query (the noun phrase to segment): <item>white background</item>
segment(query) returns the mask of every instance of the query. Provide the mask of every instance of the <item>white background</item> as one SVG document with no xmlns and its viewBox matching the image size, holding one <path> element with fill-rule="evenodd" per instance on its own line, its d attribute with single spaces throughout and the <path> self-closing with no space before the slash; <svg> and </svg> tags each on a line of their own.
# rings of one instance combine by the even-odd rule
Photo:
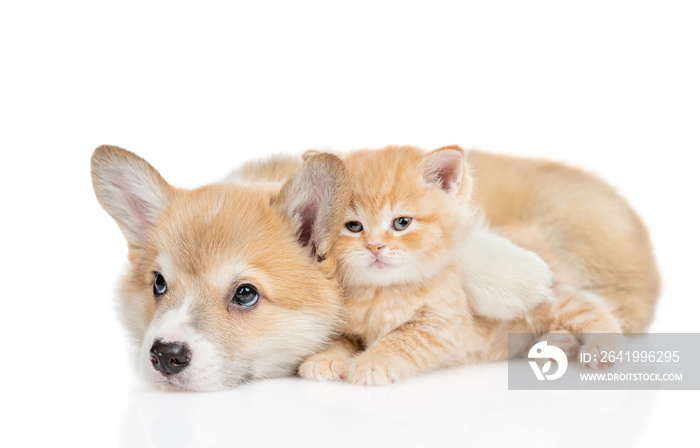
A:
<svg viewBox="0 0 700 448">
<path fill-rule="evenodd" d="M 226 392 L 205 394 L 155 392 L 142 389 L 128 363 L 127 345 L 114 308 L 114 287 L 126 260 L 126 246 L 118 228 L 95 200 L 89 176 L 90 151 L 104 142 L 125 147 L 148 159 L 173 184 L 190 188 L 219 178 L 245 160 L 274 152 L 297 153 L 309 148 L 349 149 L 399 143 L 433 148 L 448 144 L 561 160 L 595 171 L 617 186 L 643 216 L 651 231 L 665 283 L 653 332 L 699 332 L 700 298 L 697 289 L 700 243 L 698 152 L 700 148 L 700 12 L 696 2 L 439 2 L 135 2 L 3 2 L 0 8 L 0 178 L 2 247 L 1 376 L 1 446 L 179 447 L 184 446 L 556 446 L 669 446 L 695 444 L 700 392 L 508 392 L 505 362 L 468 367 L 421 376 L 382 389 L 284 379 L 262 381 Z"/>
</svg>

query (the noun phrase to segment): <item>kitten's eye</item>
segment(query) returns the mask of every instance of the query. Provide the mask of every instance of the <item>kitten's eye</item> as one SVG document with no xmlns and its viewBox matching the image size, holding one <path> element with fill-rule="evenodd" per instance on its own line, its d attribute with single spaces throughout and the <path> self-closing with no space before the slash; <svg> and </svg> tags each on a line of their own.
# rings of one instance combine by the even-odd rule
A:
<svg viewBox="0 0 700 448">
<path fill-rule="evenodd" d="M 154 295 L 158 298 L 165 294 L 167 291 L 167 285 L 163 276 L 159 272 L 154 272 L 154 284 L 153 289 Z"/>
<path fill-rule="evenodd" d="M 234 295 L 233 300 L 237 305 L 244 307 L 249 308 L 255 305 L 259 298 L 259 294 L 257 290 L 252 286 L 248 284 L 244 284 L 239 286 Z"/>
<path fill-rule="evenodd" d="M 345 226 L 350 232 L 357 233 L 362 231 L 363 227 L 361 223 L 357 221 L 350 221 L 345 224 Z"/>
<path fill-rule="evenodd" d="M 400 218 L 396 218 L 393 222 L 393 228 L 398 231 L 402 231 L 406 229 L 410 224 L 412 222 L 412 218 L 408 217 L 398 217 Z"/>
</svg>

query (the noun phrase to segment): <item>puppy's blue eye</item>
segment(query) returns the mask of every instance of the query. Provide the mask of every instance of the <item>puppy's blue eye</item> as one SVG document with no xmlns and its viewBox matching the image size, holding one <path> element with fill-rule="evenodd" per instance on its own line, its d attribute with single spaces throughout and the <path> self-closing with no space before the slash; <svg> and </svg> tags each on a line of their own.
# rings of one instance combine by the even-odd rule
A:
<svg viewBox="0 0 700 448">
<path fill-rule="evenodd" d="M 363 229 L 363 227 L 361 223 L 357 221 L 350 221 L 345 224 L 345 226 L 350 232 L 357 233 L 361 232 Z"/>
<path fill-rule="evenodd" d="M 154 295 L 158 298 L 165 294 L 167 291 L 167 285 L 163 276 L 159 272 L 154 272 L 154 284 L 153 289 Z"/>
<path fill-rule="evenodd" d="M 250 307 L 254 306 L 257 302 L 259 298 L 259 294 L 257 290 L 252 286 L 248 284 L 243 284 L 237 288 L 235 295 L 234 293 L 233 301 L 237 304 L 244 307 Z"/>
<path fill-rule="evenodd" d="M 393 228 L 398 231 L 402 231 L 406 229 L 410 224 L 412 222 L 412 218 L 408 217 L 398 217 L 400 218 L 396 218 L 393 222 Z"/>
</svg>

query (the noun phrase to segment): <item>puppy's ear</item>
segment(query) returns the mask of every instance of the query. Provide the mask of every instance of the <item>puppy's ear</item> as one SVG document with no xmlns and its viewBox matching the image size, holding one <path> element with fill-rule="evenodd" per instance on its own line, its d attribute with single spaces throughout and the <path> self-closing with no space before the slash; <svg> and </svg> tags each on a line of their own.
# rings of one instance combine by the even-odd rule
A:
<svg viewBox="0 0 700 448">
<path fill-rule="evenodd" d="M 345 165 L 339 158 L 331 154 L 319 153 L 310 156 L 285 184 L 278 195 L 271 202 L 280 208 L 289 220 L 302 245 L 310 248 L 313 255 L 320 259 L 324 259 L 338 236 L 349 201 L 351 192 L 349 178 Z"/>
<path fill-rule="evenodd" d="M 470 177 L 466 169 L 465 156 L 464 151 L 458 146 L 447 146 L 435 150 L 427 154 L 421 162 L 421 167 L 423 179 L 426 183 L 436 185 L 450 195 L 455 195 L 461 190 L 468 195 L 471 186 Z"/>
<path fill-rule="evenodd" d="M 311 157 L 318 154 L 320 154 L 322 153 L 316 150 L 311 149 L 306 151 L 302 154 L 302 159 L 305 161 L 309 159 Z"/>
<path fill-rule="evenodd" d="M 91 169 L 93 185 L 97 198 L 101 205 L 115 220 L 129 243 L 137 247 L 142 244 L 145 233 L 152 225 L 157 215 L 165 206 L 173 189 L 150 164 L 141 158 L 130 152 L 114 146 L 100 146 L 94 152 L 91 161 Z"/>
</svg>

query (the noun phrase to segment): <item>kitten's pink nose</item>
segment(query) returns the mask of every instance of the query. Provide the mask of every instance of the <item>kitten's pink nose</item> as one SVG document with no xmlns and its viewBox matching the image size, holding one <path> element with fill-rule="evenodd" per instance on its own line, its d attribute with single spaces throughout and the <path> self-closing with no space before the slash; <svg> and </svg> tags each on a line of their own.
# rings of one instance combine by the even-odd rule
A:
<svg viewBox="0 0 700 448">
<path fill-rule="evenodd" d="M 384 248 L 385 246 L 386 245 L 376 244 L 369 244 L 365 247 L 367 247 L 367 249 L 371 251 L 373 255 L 377 256 L 380 250 Z"/>
</svg>

